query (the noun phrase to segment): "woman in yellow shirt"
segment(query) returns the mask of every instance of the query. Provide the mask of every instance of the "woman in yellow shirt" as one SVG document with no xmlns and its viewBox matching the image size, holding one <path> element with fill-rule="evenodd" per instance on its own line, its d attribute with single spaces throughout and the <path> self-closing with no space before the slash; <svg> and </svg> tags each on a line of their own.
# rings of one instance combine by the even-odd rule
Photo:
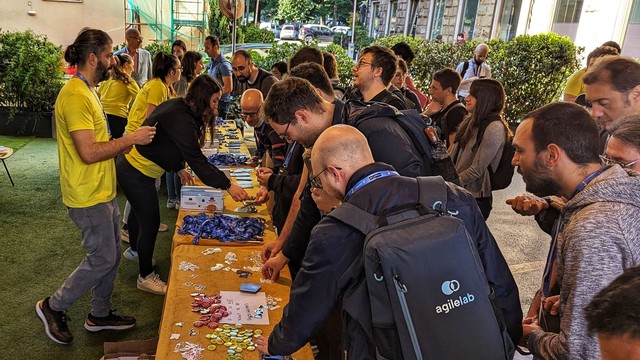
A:
<svg viewBox="0 0 640 360">
<path fill-rule="evenodd" d="M 129 105 L 139 92 L 140 88 L 131 76 L 134 69 L 134 60 L 130 55 L 123 53 L 114 56 L 116 65 L 109 70 L 109 79 L 101 83 L 98 89 L 98 93 L 105 112 L 107 114 L 107 118 L 111 134 L 114 139 L 122 137 L 127 123 L 127 118 L 129 111 Z"/>
<path fill-rule="evenodd" d="M 180 62 L 176 56 L 160 52 L 154 57 L 152 69 L 153 78 L 145 83 L 141 90 L 138 92 L 128 116 L 127 123 L 125 130 L 127 134 L 132 133 L 142 125 L 142 124 L 160 104 L 176 96 L 175 92 L 172 85 L 180 79 L 182 70 Z M 125 206 L 123 217 L 123 225 L 121 236 L 124 241 L 129 241 L 127 221 L 131 207 L 128 201 Z M 160 224 L 159 231 L 163 232 L 168 230 L 167 224 Z M 158 177 L 156 185 L 158 190 L 160 186 L 160 178 Z M 124 255 L 129 259 L 136 260 L 133 256 Z"/>
<path fill-rule="evenodd" d="M 172 85 L 179 80 L 181 76 L 181 63 L 175 55 L 171 55 L 160 52 L 154 57 L 152 70 L 153 78 L 146 83 L 144 85 L 136 97 L 132 107 L 129 113 L 127 125 L 125 129 L 127 133 L 131 133 L 136 130 L 158 105 L 176 95 Z"/>
</svg>

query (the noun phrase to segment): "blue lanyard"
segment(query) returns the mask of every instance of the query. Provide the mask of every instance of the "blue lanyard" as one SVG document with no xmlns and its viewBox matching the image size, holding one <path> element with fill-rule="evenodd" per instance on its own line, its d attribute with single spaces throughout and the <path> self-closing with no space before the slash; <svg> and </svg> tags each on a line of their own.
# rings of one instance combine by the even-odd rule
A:
<svg viewBox="0 0 640 360">
<path fill-rule="evenodd" d="M 93 94 L 101 108 L 105 122 L 107 126 L 107 130 L 109 135 L 110 141 L 111 139 L 111 133 L 110 126 L 108 121 L 107 116 L 98 97 L 97 96 L 85 76 L 80 73 L 77 72 L 75 76 L 76 77 L 80 78 L 86 85 L 92 94 Z"/>
<path fill-rule="evenodd" d="M 287 154 L 283 164 L 283 168 L 287 168 L 292 156 L 294 151 L 296 148 L 298 143 L 297 142 L 293 142 L 292 144 L 291 142 L 290 148 Z"/>
<path fill-rule="evenodd" d="M 550 249 L 548 254 L 543 277 L 542 293 L 544 297 L 548 297 L 551 278 L 551 275 L 557 255 L 557 246 L 558 236 L 563 220 L 563 214 L 561 213 L 555 225 Z M 588 184 L 595 178 L 610 167 L 608 166 L 604 166 L 589 175 L 576 187 L 570 198 L 575 197 L 580 192 L 585 189 Z"/>
<path fill-rule="evenodd" d="M 353 187 L 345 196 L 344 201 L 346 202 L 352 195 L 363 187 L 375 181 L 386 177 L 393 176 L 400 176 L 396 171 L 386 170 L 382 171 L 378 171 L 373 173 L 358 181 Z"/>
</svg>

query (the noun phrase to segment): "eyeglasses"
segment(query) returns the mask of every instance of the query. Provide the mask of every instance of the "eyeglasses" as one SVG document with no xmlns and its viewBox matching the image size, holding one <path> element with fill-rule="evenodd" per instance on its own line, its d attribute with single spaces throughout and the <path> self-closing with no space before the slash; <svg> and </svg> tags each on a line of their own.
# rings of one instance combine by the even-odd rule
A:
<svg viewBox="0 0 640 360">
<path fill-rule="evenodd" d="M 246 113 L 248 112 L 241 112 L 240 115 L 243 118 L 253 117 L 258 115 L 258 112 Z"/>
<path fill-rule="evenodd" d="M 608 166 L 615 165 L 619 165 L 623 168 L 629 168 L 640 161 L 640 159 L 635 160 L 625 164 L 619 161 L 615 160 L 611 158 L 606 155 L 600 155 L 600 158 L 603 163 Z"/>
<path fill-rule="evenodd" d="M 240 66 L 236 67 L 232 67 L 232 71 L 237 72 L 241 72 L 245 70 L 246 68 L 246 66 Z"/>
<path fill-rule="evenodd" d="M 309 182 L 311 186 L 311 187 L 321 189 L 323 188 L 320 179 L 319 180 L 320 175 L 329 169 L 328 167 L 325 167 L 322 171 L 310 179 Z M 338 170 L 342 170 L 342 168 L 338 167 L 333 167 Z"/>
<path fill-rule="evenodd" d="M 284 132 L 281 134 L 279 134 L 279 136 L 281 139 L 286 141 L 287 139 L 287 134 L 289 127 L 291 124 L 291 122 L 288 122 Z"/>
<path fill-rule="evenodd" d="M 374 65 L 370 62 L 368 62 L 361 60 L 355 65 L 356 70 L 359 70 L 361 67 L 367 65 L 372 66 Z"/>
</svg>

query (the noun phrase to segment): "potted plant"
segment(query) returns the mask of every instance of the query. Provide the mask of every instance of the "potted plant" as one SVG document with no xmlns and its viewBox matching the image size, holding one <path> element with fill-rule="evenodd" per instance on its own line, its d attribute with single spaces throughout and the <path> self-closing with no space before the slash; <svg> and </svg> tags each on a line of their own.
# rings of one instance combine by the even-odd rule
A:
<svg viewBox="0 0 640 360">
<path fill-rule="evenodd" d="M 64 82 L 61 47 L 54 44 L 47 40 L 46 36 L 36 34 L 30 30 L 19 32 L 0 32 L 0 134 L 7 135 L 30 135 L 42 137 L 52 137 L 52 113 L 56 97 Z"/>
</svg>

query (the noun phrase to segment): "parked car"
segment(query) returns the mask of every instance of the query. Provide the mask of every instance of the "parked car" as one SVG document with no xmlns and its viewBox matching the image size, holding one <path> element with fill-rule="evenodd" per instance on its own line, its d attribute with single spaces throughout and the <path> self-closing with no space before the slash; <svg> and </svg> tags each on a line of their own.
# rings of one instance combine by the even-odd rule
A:
<svg viewBox="0 0 640 360">
<path fill-rule="evenodd" d="M 335 33 L 350 34 L 351 30 L 351 28 L 347 26 L 335 26 L 330 29 Z"/>
<path fill-rule="evenodd" d="M 254 51 L 263 57 L 267 56 L 272 47 L 272 44 L 266 43 L 245 43 L 241 44 L 236 44 L 235 50 L 241 50 Z M 231 51 L 231 45 L 226 44 L 220 46 L 220 50 L 226 58 L 230 60 L 233 55 Z"/>
<path fill-rule="evenodd" d="M 283 25 L 280 31 L 280 39 L 285 40 L 296 40 L 298 37 L 299 30 L 297 26 L 295 25 L 290 24 L 286 24 L 284 25 Z"/>
<path fill-rule="evenodd" d="M 299 39 L 309 42 L 315 40 L 322 42 L 333 42 L 333 31 L 328 27 L 324 25 L 314 24 L 307 24 L 302 27 L 298 35 Z"/>
</svg>

